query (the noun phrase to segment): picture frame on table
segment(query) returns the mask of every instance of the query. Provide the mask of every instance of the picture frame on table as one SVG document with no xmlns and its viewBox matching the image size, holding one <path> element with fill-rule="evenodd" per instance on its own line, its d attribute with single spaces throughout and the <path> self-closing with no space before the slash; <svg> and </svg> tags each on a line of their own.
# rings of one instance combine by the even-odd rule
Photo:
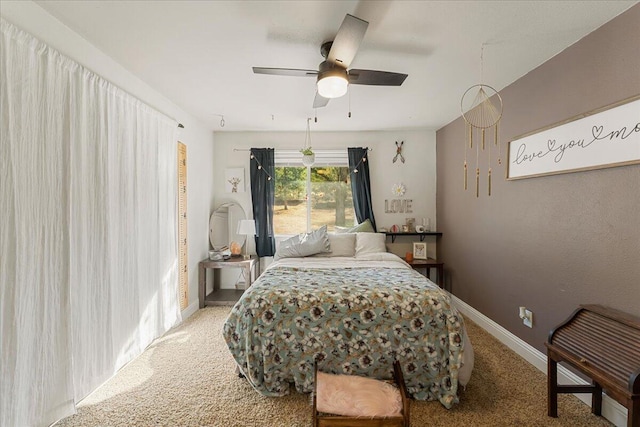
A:
<svg viewBox="0 0 640 427">
<path fill-rule="evenodd" d="M 425 242 L 414 242 L 413 245 L 413 255 L 414 259 L 422 259 L 426 260 L 427 258 L 427 243 Z"/>
</svg>

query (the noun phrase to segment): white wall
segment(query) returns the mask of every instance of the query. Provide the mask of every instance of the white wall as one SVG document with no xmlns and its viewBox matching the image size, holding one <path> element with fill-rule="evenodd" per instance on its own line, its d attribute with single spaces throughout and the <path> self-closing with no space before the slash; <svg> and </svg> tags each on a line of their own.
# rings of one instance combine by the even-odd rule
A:
<svg viewBox="0 0 640 427">
<path fill-rule="evenodd" d="M 208 219 L 213 203 L 213 175 L 211 166 L 213 159 L 213 136 L 212 131 L 182 110 L 79 35 L 67 27 L 32 1 L 7 1 L 3 0 L 0 15 L 9 22 L 30 33 L 45 43 L 71 58 L 166 115 L 174 118 L 185 126 L 180 133 L 179 139 L 187 145 L 188 165 L 188 247 L 189 307 L 182 313 L 187 316 L 198 308 L 198 262 L 208 256 Z"/>
<path fill-rule="evenodd" d="M 362 146 L 374 149 L 369 154 L 372 192 L 372 199 L 377 227 L 390 227 L 394 224 L 403 225 L 406 217 L 413 217 L 418 220 L 424 217 L 431 218 L 431 228 L 436 230 L 436 158 L 435 131 L 423 130 L 407 130 L 376 132 L 320 132 L 314 133 L 312 128 L 311 145 L 314 149 L 336 149 Z M 214 165 L 214 190 L 216 206 L 224 202 L 233 201 L 242 205 L 248 217 L 253 217 L 252 212 L 250 190 L 248 185 L 245 193 L 225 193 L 224 180 L 225 168 L 245 167 L 245 178 L 248 184 L 250 177 L 248 151 L 234 151 L 234 149 L 264 148 L 287 149 L 300 149 L 304 144 L 305 132 L 215 132 Z M 404 183 L 407 189 L 404 199 L 413 199 L 413 213 L 385 213 L 385 199 L 397 198 L 391 193 L 392 185 L 399 182 Z M 402 152 L 406 160 L 404 164 L 399 161 L 391 163 L 396 151 L 395 141 L 405 141 Z M 412 248 L 411 240 L 407 240 L 403 244 L 389 245 L 392 251 L 403 255 Z M 430 256 L 435 256 L 435 240 L 427 239 Z M 222 287 L 231 287 L 229 283 L 223 278 Z M 249 253 L 253 250 L 253 242 L 249 247 Z"/>
</svg>

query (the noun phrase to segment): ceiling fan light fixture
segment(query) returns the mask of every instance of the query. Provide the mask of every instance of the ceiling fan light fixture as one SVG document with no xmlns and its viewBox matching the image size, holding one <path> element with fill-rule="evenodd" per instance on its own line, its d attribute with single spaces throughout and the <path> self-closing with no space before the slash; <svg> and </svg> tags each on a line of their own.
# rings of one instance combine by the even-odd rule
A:
<svg viewBox="0 0 640 427">
<path fill-rule="evenodd" d="M 331 70 L 318 77 L 317 88 L 319 95 L 325 98 L 338 98 L 343 96 L 347 93 L 348 85 L 348 81 L 346 75 L 346 70 Z"/>
<path fill-rule="evenodd" d="M 358 50 L 369 25 L 367 21 L 347 13 L 333 40 L 323 42 L 320 49 L 320 53 L 324 59 L 319 65 L 317 70 L 284 68 L 253 67 L 253 73 L 258 74 L 305 77 L 315 77 L 317 81 L 317 90 L 312 104 L 314 109 L 325 107 L 332 98 L 338 98 L 346 95 L 351 84 L 375 86 L 401 86 L 408 74 L 375 70 L 361 69 L 351 69 L 350 66 Z"/>
</svg>

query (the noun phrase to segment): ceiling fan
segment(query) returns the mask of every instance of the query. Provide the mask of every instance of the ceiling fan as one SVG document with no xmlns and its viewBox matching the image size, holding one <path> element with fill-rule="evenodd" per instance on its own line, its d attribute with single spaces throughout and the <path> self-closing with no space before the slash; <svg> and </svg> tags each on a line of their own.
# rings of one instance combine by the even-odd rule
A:
<svg viewBox="0 0 640 427">
<path fill-rule="evenodd" d="M 333 41 L 324 42 L 321 47 L 321 53 L 325 60 L 319 64 L 319 70 L 280 68 L 253 67 L 253 73 L 260 74 L 305 77 L 317 77 L 317 90 L 313 105 L 313 109 L 326 106 L 331 98 L 337 98 L 342 96 L 346 93 L 349 84 L 388 86 L 401 86 L 408 75 L 399 73 L 373 70 L 357 69 L 348 69 L 355 56 L 369 24 L 368 22 L 349 14 L 347 14 Z"/>
</svg>

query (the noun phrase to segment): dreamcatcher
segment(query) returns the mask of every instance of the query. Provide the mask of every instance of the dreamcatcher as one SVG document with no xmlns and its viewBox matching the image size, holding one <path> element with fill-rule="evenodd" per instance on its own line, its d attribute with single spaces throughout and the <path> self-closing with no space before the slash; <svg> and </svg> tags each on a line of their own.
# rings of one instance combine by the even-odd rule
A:
<svg viewBox="0 0 640 427">
<path fill-rule="evenodd" d="M 493 145 L 497 146 L 498 150 L 497 164 L 502 165 L 500 146 L 498 142 L 498 124 L 502 116 L 503 106 L 502 100 L 498 92 L 490 86 L 481 83 L 470 87 L 463 95 L 461 101 L 461 109 L 462 115 L 467 125 L 468 145 L 465 141 L 464 174 L 464 189 L 468 189 L 468 170 L 467 153 L 474 148 L 474 132 L 480 141 L 475 142 L 476 156 L 476 168 L 475 172 L 476 190 L 476 197 L 479 197 L 480 173 L 479 162 L 481 149 L 484 153 L 486 147 L 489 159 L 488 180 L 488 195 L 491 195 L 491 179 L 492 174 L 491 161 L 491 142 L 486 143 L 486 139 L 493 137 Z M 481 54 L 481 82 L 482 78 L 483 43 Z"/>
</svg>

